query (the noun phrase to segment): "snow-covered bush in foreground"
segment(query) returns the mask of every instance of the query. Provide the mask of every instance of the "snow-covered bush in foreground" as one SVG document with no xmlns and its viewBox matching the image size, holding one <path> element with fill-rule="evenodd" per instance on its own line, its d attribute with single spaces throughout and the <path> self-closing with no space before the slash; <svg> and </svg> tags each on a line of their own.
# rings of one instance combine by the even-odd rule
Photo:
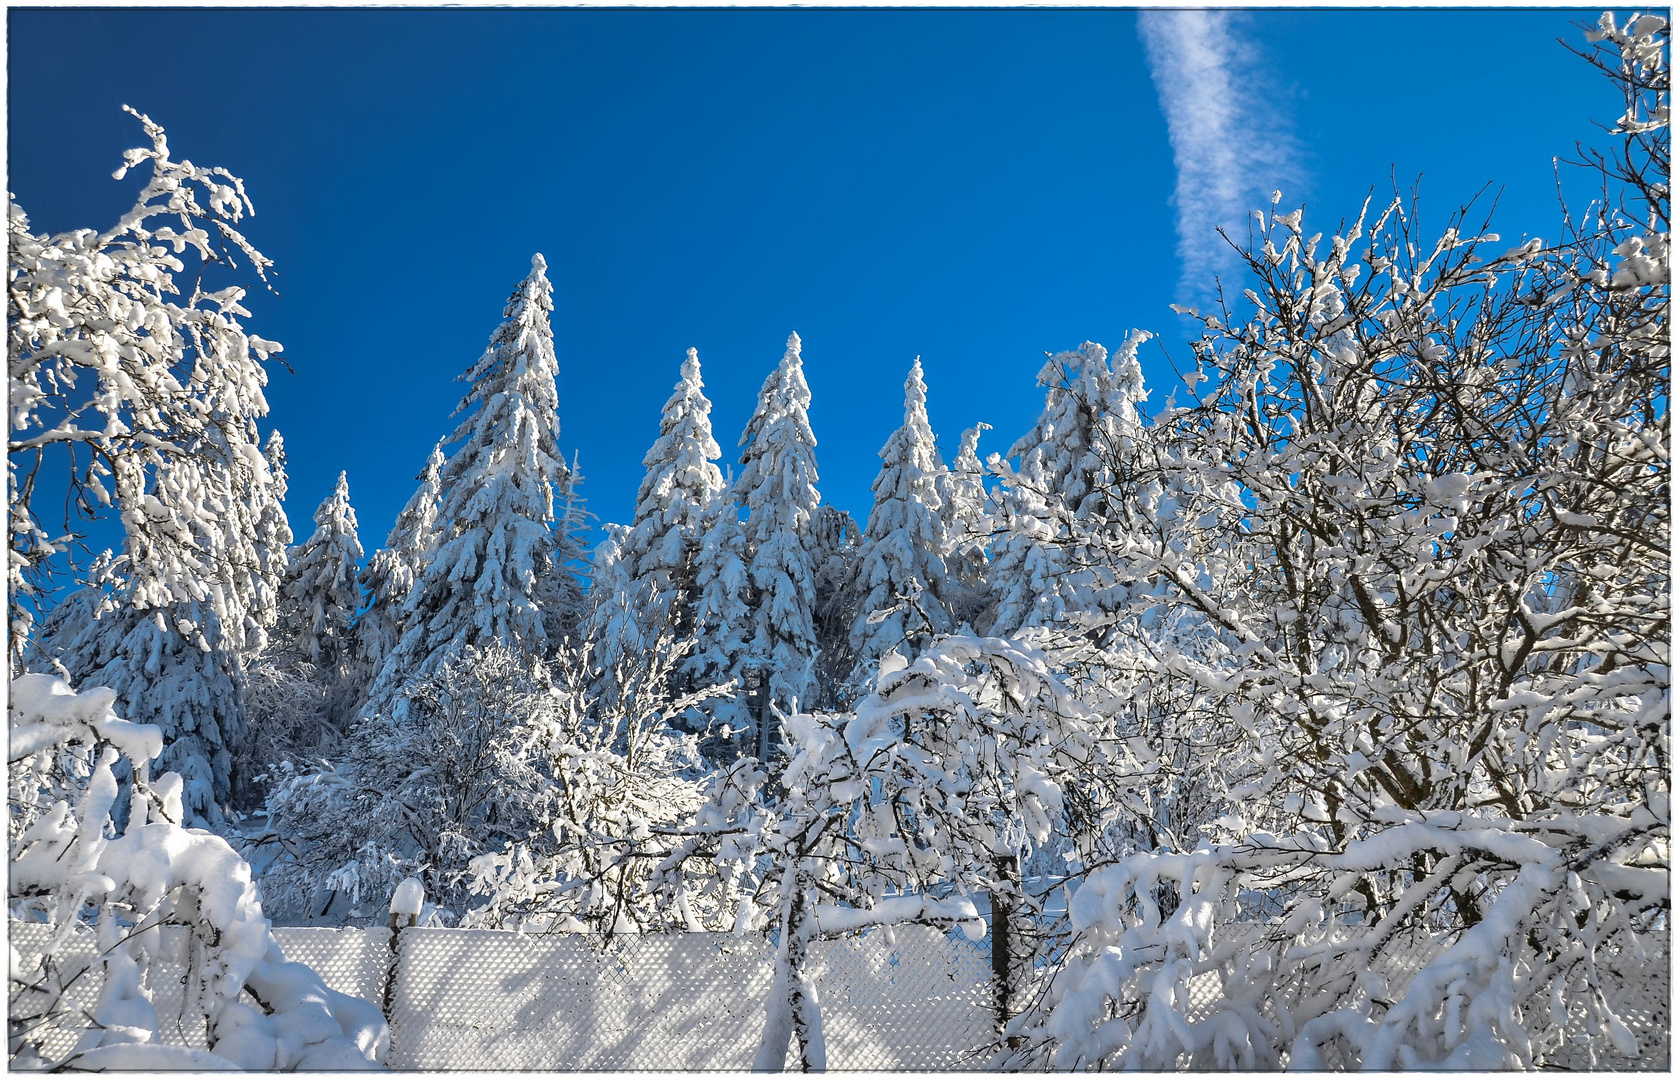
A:
<svg viewBox="0 0 1678 1080">
<path fill-rule="evenodd" d="M 147 764 L 163 750 L 159 728 L 120 720 L 111 710 L 115 692 L 99 687 L 77 694 L 58 678 L 35 673 L 10 683 L 9 906 L 12 919 L 49 924 L 53 933 L 37 967 L 28 971 L 14 948 L 10 972 L 9 1053 L 13 1067 L 87 1069 L 341 1069 L 373 1067 L 388 1051 L 388 1030 L 376 1007 L 328 989 L 309 967 L 285 961 L 264 916 L 247 865 L 219 836 L 181 827 L 181 779 L 170 773 L 148 782 Z M 189 1034 L 203 1033 L 207 1052 L 162 1045 L 148 981 L 169 960 L 185 964 Z M 133 771 L 127 831 L 113 837 L 110 811 L 120 791 L 111 767 L 123 758 Z M 73 934 L 95 935 L 98 973 L 62 959 L 63 947 Z M 91 1013 L 85 1013 L 65 996 L 75 980 L 96 977 L 103 986 Z M 42 1058 L 39 1047 L 56 1029 L 80 1033 L 69 1053 L 56 1061 Z M 164 956 L 161 926 L 187 927 L 185 955 Z"/>
<path fill-rule="evenodd" d="M 475 926 L 585 929 L 613 933 L 702 928 L 699 916 L 682 900 L 666 906 L 647 888 L 647 879 L 665 858 L 669 831 L 685 826 L 700 808 L 706 788 L 695 736 L 677 731 L 674 723 L 689 709 L 732 690 L 731 684 L 680 697 L 672 692 L 673 677 L 690 647 L 656 599 L 641 606 L 638 632 L 649 635 L 643 649 L 614 655 L 608 671 L 589 647 L 562 652 L 552 669 L 554 683 L 546 706 L 527 730 L 526 739 L 543 766 L 542 804 L 534 808 L 526 835 L 472 860 L 469 869 L 473 891 L 485 899 L 469 912 L 465 924 Z M 589 635 L 613 612 L 596 608 L 585 628 Z"/>
<path fill-rule="evenodd" d="M 284 769 L 267 797 L 268 827 L 254 841 L 258 848 L 278 849 L 261 878 L 276 915 L 290 919 L 339 912 L 351 919 L 382 921 L 384 902 L 401 879 L 420 875 L 429 897 L 458 917 L 468 898 L 459 881 L 472 858 L 525 838 L 536 829 L 553 797 L 538 733 L 559 703 L 550 693 L 547 669 L 528 654 L 495 645 L 469 646 L 434 670 L 411 680 L 401 689 L 400 719 L 389 708 L 365 719 L 350 733 L 344 758 L 335 764 L 306 770 Z"/>
<path fill-rule="evenodd" d="M 1544 1060 L 1531 1035 L 1534 1021 L 1566 1026 L 1569 1005 L 1586 1009 L 1586 1030 L 1601 1032 L 1618 1051 L 1635 1056 L 1638 1044 L 1602 992 L 1601 965 L 1646 953 L 1639 937 L 1653 930 L 1664 936 L 1668 885 L 1665 868 L 1569 858 L 1566 851 L 1497 819 L 1394 813 L 1383 830 L 1339 848 L 1302 846 L 1313 838 L 1252 836 L 1244 844 L 1206 844 L 1192 853 L 1144 852 L 1091 873 L 1071 899 L 1070 917 L 1078 938 L 1032 1022 L 1015 1026 L 1025 1046 L 1002 1059 L 1013 1067 L 1039 1061 L 1055 1067 L 1274 1069 L 1284 1058 L 1293 1070 L 1323 1069 L 1322 1044 L 1340 1037 L 1360 1068 L 1380 1070 L 1429 1066 L 1450 1069 L 1532 1068 Z M 1403 987 L 1390 986 L 1383 972 L 1418 933 L 1429 934 L 1428 901 L 1453 881 L 1492 876 L 1500 886 L 1479 920 L 1450 939 Z M 1437 867 L 1378 919 L 1350 918 L 1336 902 L 1368 875 L 1437 855 Z M 1326 876 L 1328 889 L 1302 892 L 1282 916 L 1265 914 L 1291 882 Z M 1190 980 L 1210 981 L 1210 1004 L 1190 1022 Z"/>
<path fill-rule="evenodd" d="M 654 900 L 712 929 L 767 929 L 778 934 L 775 975 L 756 1067 L 779 1068 L 794 1037 L 805 1068 L 826 1067 L 820 1005 L 808 961 L 812 940 L 907 922 L 960 927 L 975 940 L 986 932 L 973 895 L 988 892 L 1004 924 L 1036 914 L 1018 881 L 1019 855 L 1064 823 L 1069 806 L 1086 798 L 1095 776 L 1141 776 L 1123 745 L 1107 737 L 1109 723 L 1078 703 L 1036 650 L 999 639 L 937 638 L 911 666 L 889 653 L 876 689 L 850 714 L 796 714 L 782 718 L 790 751 L 782 795 L 765 797 L 762 768 L 749 757 L 714 779 L 705 804 L 691 823 L 654 833 L 644 851 L 661 844 L 667 856 L 647 882 Z M 999 1006 L 1010 1007 L 1011 971 L 1002 973 Z"/>
<path fill-rule="evenodd" d="M 1328 238 L 1309 233 L 1299 211 L 1267 214 L 1248 253 L 1250 315 L 1202 315 L 1193 407 L 1165 411 L 1131 454 L 1112 456 L 1111 513 L 1080 524 L 1068 551 L 1105 588 L 1062 642 L 1097 686 L 1135 702 L 1139 737 L 1188 749 L 1159 778 L 1212 810 L 1188 821 L 1207 843 L 1133 855 L 1091 875 L 1070 905 L 1078 940 L 1035 1017 L 1018 1026 L 1021 1061 L 1150 1068 L 1318 1066 L 1331 1038 L 1365 1068 L 1539 1066 L 1553 1050 L 1528 1039 L 1548 1012 L 1560 1028 L 1570 1012 L 1625 1053 L 1637 1048 L 1602 992 L 1608 970 L 1666 928 L 1670 903 L 1670 504 L 1668 194 L 1636 177 L 1667 172 L 1665 20 L 1643 15 L 1622 30 L 1606 17 L 1597 35 L 1618 45 L 1625 65 L 1604 62 L 1631 98 L 1624 153 L 1597 178 L 1621 198 L 1566 226 L 1561 244 L 1528 241 L 1508 250 L 1459 216 L 1440 239 L 1425 242 L 1402 200 Z M 1401 989 L 1374 977 L 1397 934 L 1419 933 L 1444 950 Z M 1187 978 L 1216 983 L 1210 1017 L 1185 1023 Z"/>
</svg>

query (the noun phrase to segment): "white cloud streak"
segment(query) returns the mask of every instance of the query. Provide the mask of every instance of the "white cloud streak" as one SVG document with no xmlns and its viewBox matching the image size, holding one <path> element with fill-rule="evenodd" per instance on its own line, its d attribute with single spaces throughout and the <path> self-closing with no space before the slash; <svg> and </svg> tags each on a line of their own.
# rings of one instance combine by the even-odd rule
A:
<svg viewBox="0 0 1678 1080">
<path fill-rule="evenodd" d="M 1251 209 L 1269 209 L 1272 189 L 1285 188 L 1297 178 L 1290 127 L 1274 100 L 1264 101 L 1263 68 L 1252 46 L 1235 35 L 1230 12 L 1198 10 L 1146 10 L 1139 13 L 1139 31 L 1167 125 L 1177 173 L 1174 198 L 1181 269 L 1180 294 L 1207 296 L 1213 291 L 1213 275 L 1223 275 L 1226 281 L 1241 268 L 1236 254 L 1216 231 L 1222 226 L 1236 242 L 1245 242 Z"/>
</svg>

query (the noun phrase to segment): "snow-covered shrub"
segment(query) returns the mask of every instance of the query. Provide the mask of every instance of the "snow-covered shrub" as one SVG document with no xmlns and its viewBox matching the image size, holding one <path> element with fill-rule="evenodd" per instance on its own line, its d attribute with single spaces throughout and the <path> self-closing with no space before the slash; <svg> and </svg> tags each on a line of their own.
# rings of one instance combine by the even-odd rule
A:
<svg viewBox="0 0 1678 1080">
<path fill-rule="evenodd" d="M 694 737 L 673 731 L 670 721 L 708 696 L 672 697 L 669 678 L 684 655 L 666 627 L 655 626 L 648 650 L 620 657 L 610 679 L 603 678 L 587 644 L 564 646 L 548 663 L 504 647 L 471 648 L 407 686 L 403 710 L 372 715 L 356 728 L 337 767 L 284 771 L 269 794 L 267 829 L 256 843 L 276 852 L 261 881 L 272 905 L 287 917 L 320 917 L 339 907 L 353 920 L 377 920 L 392 888 L 405 877 L 418 876 L 442 917 L 480 926 L 573 925 L 619 929 L 661 925 L 642 894 L 641 881 L 656 862 L 635 849 L 651 830 L 683 820 L 699 805 L 703 779 Z"/>
<path fill-rule="evenodd" d="M 670 838 L 691 823 L 709 784 L 726 783 L 725 778 L 706 779 L 695 736 L 676 727 L 683 714 L 732 689 L 726 686 L 677 697 L 670 687 L 691 642 L 679 640 L 671 620 L 654 600 L 640 610 L 639 631 L 651 635 L 640 651 L 616 653 L 610 672 L 602 672 L 591 648 L 562 652 L 554 667 L 550 703 L 526 734 L 543 764 L 544 801 L 534 809 L 528 836 L 474 858 L 470 867 L 473 890 L 487 899 L 468 914 L 470 925 L 506 927 L 562 927 L 620 933 L 702 928 L 699 912 L 716 911 L 721 899 L 655 891 L 648 881 L 669 855 Z M 595 608 L 594 620 L 605 619 L 622 606 L 610 604 Z"/>
<path fill-rule="evenodd" d="M 938 639 L 911 666 L 889 653 L 875 689 L 851 714 L 796 714 L 782 718 L 789 750 L 782 795 L 765 797 L 758 763 L 746 758 L 715 781 L 695 822 L 664 834 L 668 856 L 650 883 L 658 898 L 694 911 L 704 897 L 711 929 L 773 929 L 779 936 L 776 972 L 758 1067 L 778 1067 L 794 1034 L 808 1067 L 824 1066 L 820 1008 L 807 964 L 810 941 L 908 921 L 961 926 L 975 939 L 986 932 L 973 896 L 990 892 L 993 910 L 1011 927 L 1035 917 L 1039 898 L 1025 895 L 1017 874 L 1019 854 L 1047 838 L 1079 803 L 1095 803 L 1095 784 L 1142 777 L 1123 744 L 1108 737 L 1111 724 L 1079 703 L 1048 667 L 1043 653 L 1005 640 L 955 636 Z M 1012 1003 L 1010 971 L 1001 979 L 1003 1008 Z M 1011 966 L 1026 964 L 1031 951 L 1024 948 Z"/>
<path fill-rule="evenodd" d="M 547 759 L 538 737 L 561 700 L 551 692 L 547 668 L 533 657 L 502 646 L 471 647 L 405 686 L 400 716 L 385 710 L 361 721 L 346 740 L 343 758 L 334 766 L 280 769 L 267 797 L 267 827 L 254 843 L 277 850 L 261 877 L 264 891 L 276 913 L 287 918 L 320 917 L 337 910 L 350 920 L 379 921 L 392 888 L 405 877 L 420 876 L 428 896 L 458 919 L 468 899 L 461 877 L 476 856 L 530 836 L 553 799 Z"/>
<path fill-rule="evenodd" d="M 85 1069 L 340 1069 L 373 1067 L 388 1050 L 388 1030 L 376 1007 L 330 990 L 304 965 L 286 962 L 265 918 L 247 865 L 219 836 L 182 827 L 181 780 L 172 773 L 148 781 L 148 765 L 163 749 L 158 727 L 128 723 L 113 714 L 114 691 L 100 687 L 76 693 L 56 677 L 36 674 L 20 677 L 9 685 L 9 917 L 52 927 L 49 943 L 31 971 L 14 948 L 10 974 L 9 1051 L 13 1067 Z M 159 964 L 172 961 L 186 967 L 184 1031 L 204 1038 L 207 1052 L 162 1045 L 151 995 Z M 111 766 L 124 759 L 133 772 L 127 830 L 112 836 L 111 809 L 120 792 Z M 99 954 L 93 965 L 64 961 L 64 944 L 77 935 L 93 935 Z M 103 980 L 90 1014 L 68 998 L 65 990 L 84 977 Z M 187 927 L 185 954 L 163 956 L 161 926 Z M 50 1061 L 40 1047 L 60 1030 L 78 1035 L 68 1053 Z"/>
<path fill-rule="evenodd" d="M 1130 723 L 1179 811 L 1160 837 L 1173 851 L 1136 853 L 1090 876 L 1071 903 L 1079 940 L 1038 1015 L 1015 1028 L 1050 1062 L 1143 1067 L 1319 1065 L 1318 1044 L 1337 1038 L 1365 1068 L 1425 1064 L 1470 1068 L 1543 1064 L 1522 1023 L 1548 1010 L 1580 1009 L 1623 1050 L 1627 1030 L 1599 990 L 1602 963 L 1665 925 L 1669 866 L 1670 564 L 1668 194 L 1638 179 L 1666 169 L 1664 19 L 1643 15 L 1623 30 L 1608 18 L 1596 33 L 1618 46 L 1626 66 L 1604 61 L 1634 101 L 1621 154 L 1599 163 L 1620 205 L 1596 206 L 1551 246 L 1533 239 L 1509 248 L 1459 214 L 1438 240 L 1423 240 L 1402 200 L 1328 238 L 1309 233 L 1299 211 L 1265 213 L 1248 256 L 1248 315 L 1202 314 L 1191 407 L 1166 409 L 1132 453 L 1110 455 L 1109 510 L 1062 537 L 1062 558 L 1092 576 L 1099 603 L 1062 636 L 1064 662 L 1082 666 L 1090 690 L 1132 701 Z M 1397 932 L 1424 934 L 1445 949 L 1399 993 L 1365 973 Z M 1214 976 L 1219 990 L 1211 1018 L 1184 1025 L 1182 982 Z"/>
</svg>

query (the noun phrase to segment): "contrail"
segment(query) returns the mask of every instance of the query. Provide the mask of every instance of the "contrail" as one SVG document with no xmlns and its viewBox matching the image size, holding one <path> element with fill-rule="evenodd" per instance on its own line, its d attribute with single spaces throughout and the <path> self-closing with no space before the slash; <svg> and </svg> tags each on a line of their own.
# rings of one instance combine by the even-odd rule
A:
<svg viewBox="0 0 1678 1080">
<path fill-rule="evenodd" d="M 1179 291 L 1186 296 L 1211 294 L 1214 274 L 1230 277 L 1240 270 L 1237 255 L 1215 231 L 1222 226 L 1238 243 L 1246 239 L 1245 222 L 1251 209 L 1270 207 L 1270 191 L 1296 179 L 1292 138 L 1285 120 L 1278 117 L 1274 101 L 1259 101 L 1258 83 L 1263 72 L 1250 43 L 1236 39 L 1228 12 L 1199 10 L 1147 10 L 1139 13 L 1139 31 L 1167 123 L 1177 172 L 1175 197 L 1181 277 Z"/>
</svg>

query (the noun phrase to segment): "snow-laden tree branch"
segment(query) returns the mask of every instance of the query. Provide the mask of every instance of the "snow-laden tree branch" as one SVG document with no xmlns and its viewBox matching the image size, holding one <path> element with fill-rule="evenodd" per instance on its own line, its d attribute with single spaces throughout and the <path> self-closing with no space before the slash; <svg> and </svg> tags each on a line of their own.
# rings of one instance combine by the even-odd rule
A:
<svg viewBox="0 0 1678 1080">
<path fill-rule="evenodd" d="M 11 918 L 49 924 L 53 935 L 33 969 L 24 971 L 14 948 L 10 979 L 9 1052 L 13 1066 L 83 1070 L 240 1068 L 262 1070 L 373 1068 L 389 1049 L 389 1033 L 377 1007 L 327 988 L 310 968 L 286 961 L 265 919 L 248 866 L 218 835 L 182 828 L 181 779 L 167 773 L 148 783 L 147 766 L 162 751 L 162 731 L 115 717 L 113 691 L 98 687 L 77 694 L 55 676 L 25 675 L 9 686 L 9 913 Z M 208 1052 L 163 1045 L 148 985 L 162 956 L 160 927 L 182 925 L 189 931 L 185 1009 L 207 1037 Z M 61 946 L 72 934 L 95 937 L 102 988 L 89 1016 L 65 994 L 77 980 L 92 977 L 87 966 L 64 962 Z M 114 836 L 110 814 L 120 791 L 111 767 L 122 759 L 133 771 L 127 829 Z M 40 1052 L 49 1035 L 60 1029 L 81 1033 L 67 1054 L 49 1061 Z M 258 1008 L 239 1000 L 246 990 L 259 1002 Z"/>
</svg>

